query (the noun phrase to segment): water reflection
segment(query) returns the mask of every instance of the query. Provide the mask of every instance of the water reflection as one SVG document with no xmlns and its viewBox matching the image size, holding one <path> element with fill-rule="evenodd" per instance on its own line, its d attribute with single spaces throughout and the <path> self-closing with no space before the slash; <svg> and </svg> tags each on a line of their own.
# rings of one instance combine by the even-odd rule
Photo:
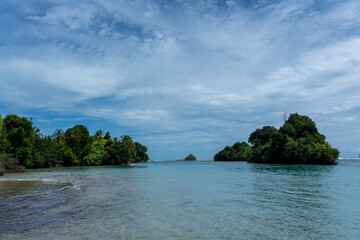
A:
<svg viewBox="0 0 360 240">
<path fill-rule="evenodd" d="M 273 164 L 264 164 L 248 163 L 249 167 L 252 172 L 259 173 L 264 173 L 269 174 L 267 173 L 282 174 L 289 174 L 299 176 L 297 175 L 305 176 L 321 174 L 327 174 L 331 172 L 337 166 L 335 165 L 295 165 Z"/>
<path fill-rule="evenodd" d="M 334 233 L 331 225 L 336 224 L 337 219 L 332 218 L 332 211 L 329 202 L 331 196 L 327 190 L 331 182 L 331 176 L 335 166 L 311 165 L 267 165 L 251 164 L 250 169 L 253 173 L 253 200 L 255 207 L 262 210 L 262 221 L 265 221 L 270 228 L 274 230 L 274 234 L 281 236 L 285 234 L 288 236 L 298 236 L 306 231 L 308 235 L 318 234 L 325 236 L 333 236 Z M 281 226 L 277 225 L 281 222 Z"/>
</svg>

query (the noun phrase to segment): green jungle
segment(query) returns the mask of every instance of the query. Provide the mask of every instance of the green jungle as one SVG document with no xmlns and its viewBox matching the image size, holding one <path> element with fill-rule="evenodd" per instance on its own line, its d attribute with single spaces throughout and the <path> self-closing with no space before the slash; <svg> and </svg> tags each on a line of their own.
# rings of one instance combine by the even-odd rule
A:
<svg viewBox="0 0 360 240">
<path fill-rule="evenodd" d="M 119 139 L 111 137 L 109 131 L 104 135 L 102 130 L 98 130 L 92 137 L 87 128 L 82 125 L 77 125 L 64 131 L 61 129 L 56 129 L 51 136 L 43 136 L 38 128 L 33 125 L 32 121 L 24 117 L 20 117 L 16 115 L 8 115 L 3 119 L 0 114 L 0 161 L 7 171 L 20 171 L 26 168 L 40 168 L 49 167 L 72 166 L 116 165 L 128 165 L 132 163 L 145 162 L 149 159 L 147 153 L 147 147 L 137 142 L 133 142 L 132 138 L 126 134 Z"/>
<path fill-rule="evenodd" d="M 215 161 L 244 161 L 256 163 L 291 164 L 337 164 L 339 152 L 336 148 L 332 148 L 329 143 L 325 141 L 326 137 L 318 132 L 315 122 L 309 117 L 295 113 L 286 118 L 285 116 L 283 125 L 278 129 L 272 126 L 265 126 L 252 132 L 248 140 L 251 145 L 245 142 L 237 142 L 231 146 L 227 146 L 213 157 Z"/>
</svg>

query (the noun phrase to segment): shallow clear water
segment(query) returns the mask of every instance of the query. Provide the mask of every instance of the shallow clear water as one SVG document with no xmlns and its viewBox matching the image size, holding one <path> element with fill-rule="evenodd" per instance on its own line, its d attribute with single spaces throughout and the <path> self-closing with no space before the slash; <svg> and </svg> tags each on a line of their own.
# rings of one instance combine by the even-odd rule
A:
<svg viewBox="0 0 360 240">
<path fill-rule="evenodd" d="M 342 160 L 338 166 L 296 165 L 265 165 L 240 162 L 153 162 L 126 167 L 88 167 L 35 170 L 23 173 L 8 174 L 0 179 L 0 239 L 291 239 L 358 239 L 360 235 L 360 161 L 352 160 Z"/>
</svg>

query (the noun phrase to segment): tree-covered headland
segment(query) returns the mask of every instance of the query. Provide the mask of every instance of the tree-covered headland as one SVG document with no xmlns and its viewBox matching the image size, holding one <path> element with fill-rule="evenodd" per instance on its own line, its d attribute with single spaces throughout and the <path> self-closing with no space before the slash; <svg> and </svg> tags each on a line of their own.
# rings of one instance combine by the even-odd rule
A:
<svg viewBox="0 0 360 240">
<path fill-rule="evenodd" d="M 283 125 L 278 129 L 272 126 L 265 126 L 252 132 L 248 140 L 251 145 L 245 142 L 238 142 L 231 146 L 227 146 L 213 157 L 215 161 L 244 161 L 258 163 L 298 164 L 337 164 L 339 152 L 336 148 L 332 148 L 329 143 L 325 141 L 326 137 L 318 132 L 315 122 L 309 117 L 295 113 L 290 115 Z"/>
<path fill-rule="evenodd" d="M 106 165 L 129 165 L 130 163 L 145 162 L 149 159 L 147 153 L 147 147 L 137 142 L 133 142 L 132 138 L 126 134 L 119 139 L 111 137 L 108 131 L 104 136 L 103 131 L 99 130 L 93 135 L 90 135 L 88 129 L 82 125 L 77 125 L 64 131 L 61 129 L 56 129 L 51 136 L 42 135 L 37 127 L 33 126 L 32 121 L 24 117 L 20 117 L 16 115 L 8 115 L 3 119 L 0 114 L 0 154 L 6 169 L 11 170 L 20 170 L 24 168 L 38 168 L 62 166 L 83 166 Z"/>
</svg>

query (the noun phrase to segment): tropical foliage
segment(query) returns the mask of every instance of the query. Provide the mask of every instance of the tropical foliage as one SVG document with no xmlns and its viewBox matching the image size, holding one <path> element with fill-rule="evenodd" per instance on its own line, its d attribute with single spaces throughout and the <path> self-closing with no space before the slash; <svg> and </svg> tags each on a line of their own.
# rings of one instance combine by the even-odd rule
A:
<svg viewBox="0 0 360 240">
<path fill-rule="evenodd" d="M 8 115 L 3 119 L 0 115 L 0 154 L 4 161 L 5 167 L 9 169 L 23 166 L 27 168 L 36 168 L 62 166 L 87 166 L 111 164 L 119 165 L 137 162 L 146 162 L 149 158 L 147 154 L 147 147 L 137 142 L 133 142 L 132 138 L 126 134 L 119 139 L 111 137 L 108 131 L 103 138 L 103 130 L 97 130 L 93 137 L 89 133 L 88 129 L 82 125 L 77 125 L 64 131 L 61 129 L 56 129 L 51 136 L 45 136 L 41 134 L 39 129 L 33 125 L 32 121 L 24 117 L 20 117 L 16 115 Z"/>
<path fill-rule="evenodd" d="M 215 161 L 247 161 L 250 157 L 251 159 L 252 150 L 250 145 L 245 142 L 237 142 L 232 146 L 227 146 L 222 150 L 215 155 L 214 158 Z"/>
<path fill-rule="evenodd" d="M 248 140 L 251 146 L 246 143 L 236 143 L 231 147 L 228 146 L 214 156 L 214 161 L 244 161 L 260 163 L 302 164 L 336 164 L 340 152 L 336 149 L 331 147 L 329 143 L 325 141 L 326 137 L 318 132 L 316 125 L 309 117 L 295 113 L 290 115 L 289 118 L 285 121 L 284 125 L 277 129 L 271 126 L 265 126 L 260 129 L 256 129 L 250 136 Z"/>
</svg>

